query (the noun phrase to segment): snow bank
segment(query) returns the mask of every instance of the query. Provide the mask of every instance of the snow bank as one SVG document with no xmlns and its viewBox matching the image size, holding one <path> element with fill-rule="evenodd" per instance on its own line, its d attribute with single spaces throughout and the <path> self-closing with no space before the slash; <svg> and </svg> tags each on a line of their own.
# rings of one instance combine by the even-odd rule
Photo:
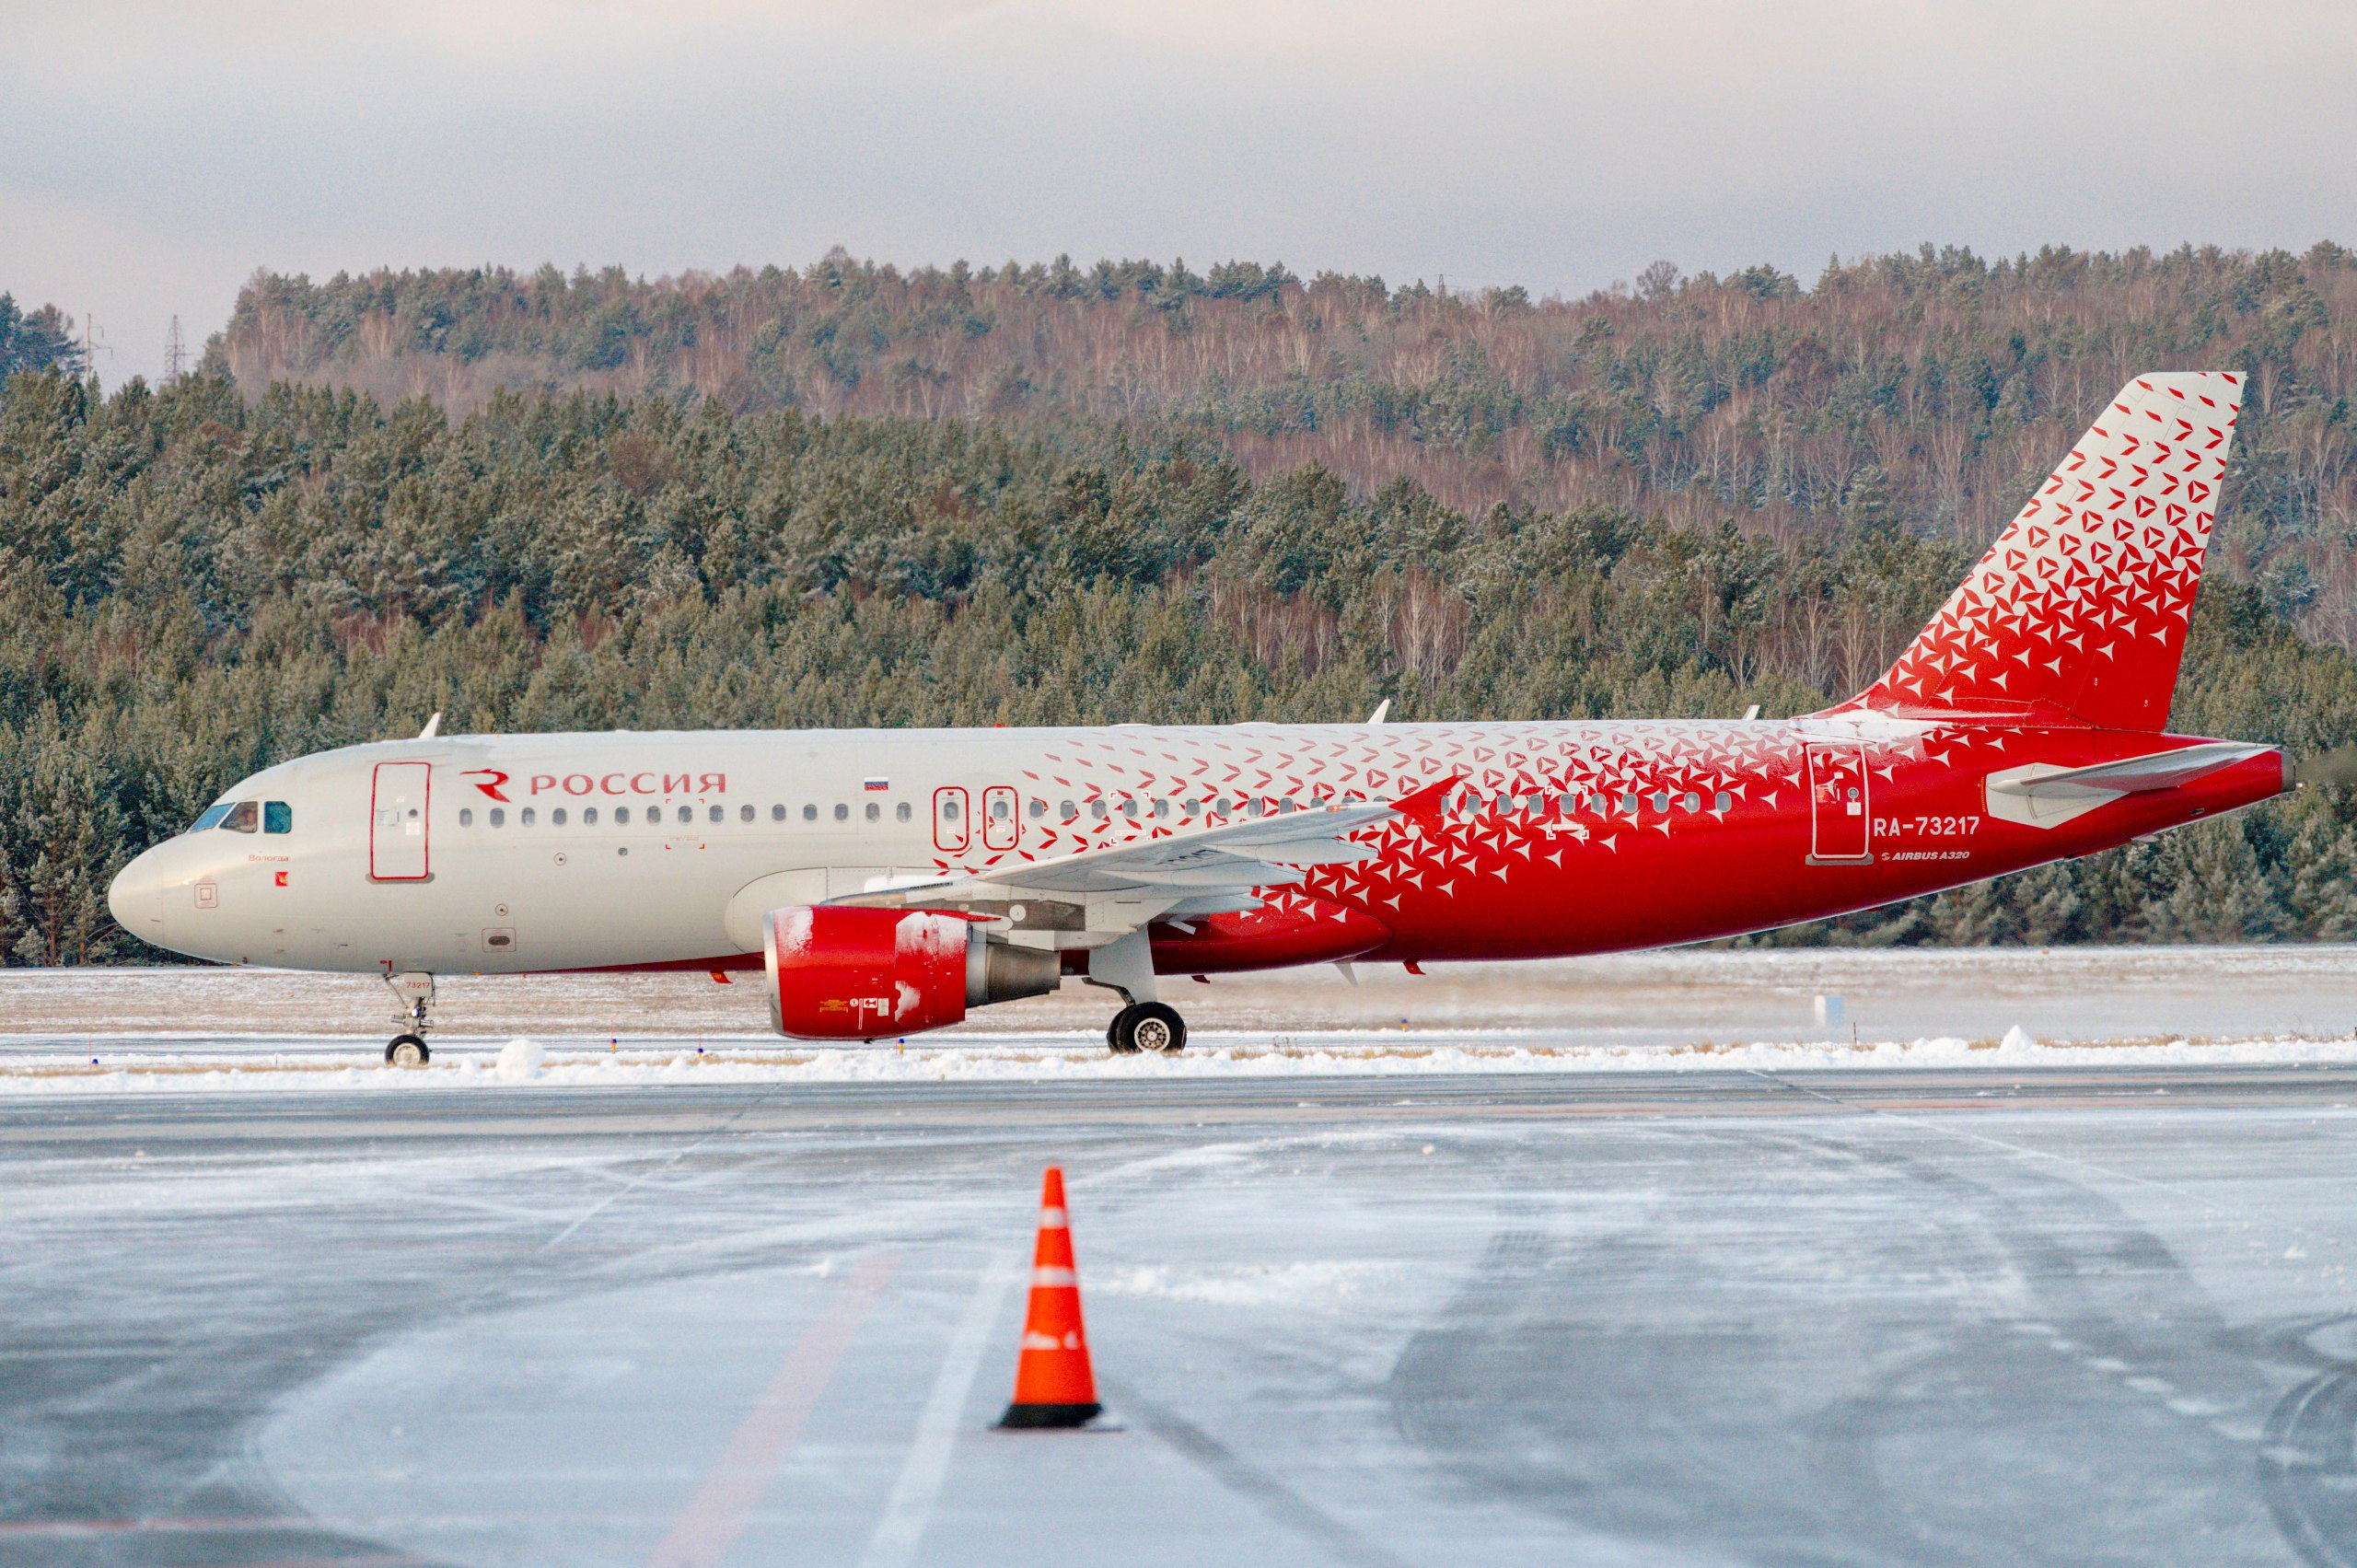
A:
<svg viewBox="0 0 2357 1568">
<path fill-rule="evenodd" d="M 530 1082 L 540 1076 L 546 1062 L 546 1049 L 535 1040 L 520 1037 L 510 1040 L 501 1051 L 494 1067 L 495 1075 L 505 1082 Z"/>
<path fill-rule="evenodd" d="M 296 1051 L 223 1050 L 84 1055 L 13 1055 L 0 1059 L 0 1096 L 134 1092 L 454 1091 L 518 1085 L 581 1088 L 1016 1081 L 1155 1081 L 1170 1078 L 1581 1074 L 1634 1072 L 1745 1071 L 1794 1072 L 1836 1068 L 2010 1068 L 2252 1063 L 2357 1064 L 2357 1040 L 2285 1037 L 2040 1044 L 2017 1027 L 1998 1041 L 1945 1037 L 1879 1041 L 1766 1042 L 1625 1047 L 1557 1043 L 1542 1033 L 1432 1034 L 1384 1031 L 1301 1036 L 1196 1034 L 1185 1053 L 1174 1058 L 1109 1056 L 1098 1037 L 1078 1034 L 974 1039 L 925 1046 L 795 1047 L 770 1039 L 714 1042 L 705 1050 L 592 1051 L 586 1041 L 552 1048 L 521 1038 L 497 1050 L 441 1045 L 429 1067 L 401 1070 L 381 1064 L 373 1047 L 354 1046 L 347 1061 L 308 1040 Z"/>
</svg>

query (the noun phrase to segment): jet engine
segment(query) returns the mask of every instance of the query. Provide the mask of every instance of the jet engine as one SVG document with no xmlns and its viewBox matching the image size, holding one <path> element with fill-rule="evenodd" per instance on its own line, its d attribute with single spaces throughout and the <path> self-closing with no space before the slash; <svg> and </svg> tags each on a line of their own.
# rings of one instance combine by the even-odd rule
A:
<svg viewBox="0 0 2357 1568">
<path fill-rule="evenodd" d="M 1061 983 L 1059 955 L 991 941 L 984 925 L 957 914 L 871 908 L 792 906 L 770 912 L 764 919 L 764 947 L 772 1025 L 784 1035 L 819 1039 L 872 1039 L 940 1028 L 961 1022 L 969 1007 L 1049 993 Z"/>
</svg>

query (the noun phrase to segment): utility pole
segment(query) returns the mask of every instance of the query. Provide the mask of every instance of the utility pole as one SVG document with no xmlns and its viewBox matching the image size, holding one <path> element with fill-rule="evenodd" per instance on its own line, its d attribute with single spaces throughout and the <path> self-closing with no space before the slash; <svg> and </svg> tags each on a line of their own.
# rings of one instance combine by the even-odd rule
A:
<svg viewBox="0 0 2357 1568">
<path fill-rule="evenodd" d="M 83 320 L 83 373 L 87 376 L 95 376 L 98 370 L 97 357 L 99 353 L 112 354 L 112 349 L 105 343 L 103 331 L 94 315 L 86 315 Z"/>
<path fill-rule="evenodd" d="M 175 313 L 170 321 L 166 348 L 167 384 L 177 382 L 182 376 L 187 357 L 180 318 Z"/>
</svg>

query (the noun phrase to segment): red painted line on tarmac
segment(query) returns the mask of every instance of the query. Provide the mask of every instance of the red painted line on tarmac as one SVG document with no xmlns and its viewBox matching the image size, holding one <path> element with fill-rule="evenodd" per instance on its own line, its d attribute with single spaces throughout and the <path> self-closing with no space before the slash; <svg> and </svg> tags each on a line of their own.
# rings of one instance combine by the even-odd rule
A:
<svg viewBox="0 0 2357 1568">
<path fill-rule="evenodd" d="M 767 1390 L 746 1416 L 704 1481 L 650 1556 L 650 1568 L 714 1568 L 737 1540 L 817 1404 L 857 1330 L 880 1295 L 898 1260 L 889 1254 L 862 1259 L 824 1317 L 803 1334 Z"/>
</svg>

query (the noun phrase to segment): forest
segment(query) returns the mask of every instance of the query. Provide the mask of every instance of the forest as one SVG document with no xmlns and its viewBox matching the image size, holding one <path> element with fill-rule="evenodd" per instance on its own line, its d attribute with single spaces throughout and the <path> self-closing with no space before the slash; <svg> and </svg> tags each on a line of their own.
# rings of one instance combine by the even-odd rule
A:
<svg viewBox="0 0 2357 1568">
<path fill-rule="evenodd" d="M 2323 242 L 2305 251 L 2042 252 L 1991 261 L 1956 247 L 1832 262 L 1809 286 L 1769 266 L 1689 277 L 1658 261 L 1630 284 L 1565 301 L 1510 287 L 1464 291 L 1237 261 L 1203 270 L 1139 261 L 902 271 L 835 253 L 808 267 L 635 281 L 620 270 L 388 272 L 324 281 L 258 273 L 210 348 L 212 365 L 250 389 L 284 378 L 365 390 L 385 403 L 421 395 L 462 416 L 499 389 L 713 396 L 732 411 L 966 421 L 1051 431 L 1073 420 L 1182 431 L 1217 442 L 1255 482 L 1318 465 L 1363 495 L 1406 478 L 1444 505 L 1474 517 L 1498 503 L 1561 513 L 1604 505 L 1703 528 L 1727 520 L 1783 543 L 1884 521 L 1977 550 L 1992 539 L 2107 394 L 2144 369 L 2241 368 L 2254 377 L 2217 554 L 2314 639 L 2357 648 L 2357 254 Z"/>
<path fill-rule="evenodd" d="M 2306 256 L 1901 257 L 1832 268 L 1807 291 L 1778 273 L 1683 279 L 1666 267 L 1577 305 L 1227 265 L 1201 274 L 1136 263 L 909 274 L 848 262 L 643 285 L 611 274 L 406 273 L 310 283 L 257 276 L 193 375 L 106 391 L 64 359 L 8 379 L 0 410 L 0 947 L 17 964 L 153 958 L 107 920 L 105 880 L 244 772 L 317 748 L 411 733 L 436 711 L 449 729 L 1357 719 L 1386 697 L 1398 719 L 1805 713 L 1862 688 L 1921 625 L 2125 371 L 2199 362 L 2255 376 L 2172 725 L 2317 752 L 2357 739 L 2357 668 L 2332 610 L 2351 522 L 2346 390 L 2357 260 L 2321 245 Z M 1760 939 L 1855 944 L 2357 938 L 2357 796 L 2312 789 L 2236 818 L 2022 877 Z"/>
</svg>

